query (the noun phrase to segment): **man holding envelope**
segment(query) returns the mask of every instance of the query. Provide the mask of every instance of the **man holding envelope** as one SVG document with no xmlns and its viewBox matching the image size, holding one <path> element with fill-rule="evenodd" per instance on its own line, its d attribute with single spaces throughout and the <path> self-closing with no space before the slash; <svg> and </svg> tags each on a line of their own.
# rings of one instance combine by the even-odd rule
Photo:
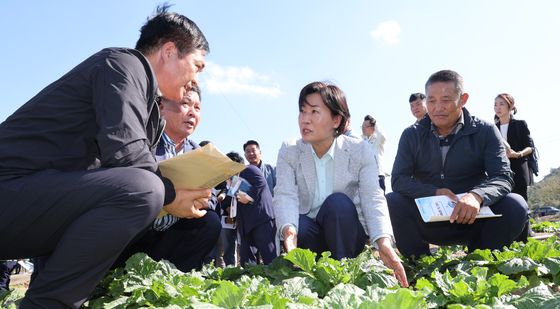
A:
<svg viewBox="0 0 560 309">
<path fill-rule="evenodd" d="M 134 253 L 143 252 L 156 260 L 166 259 L 172 262 L 180 270 L 185 272 L 195 269 L 200 269 L 205 257 L 214 247 L 219 237 L 221 229 L 220 219 L 216 212 L 206 209 L 215 207 L 216 200 L 213 194 L 210 200 L 202 198 L 196 200 L 192 208 L 178 207 L 164 207 L 165 215 L 160 215 L 148 229 L 135 240 L 131 244 L 120 257 L 117 265 L 122 264 Z M 159 162 L 191 151 L 200 147 L 197 143 L 188 138 L 195 130 L 200 120 L 201 111 L 200 88 L 195 84 L 187 93 L 181 102 L 162 99 L 159 104 L 161 115 L 166 122 L 165 129 L 156 149 L 156 158 Z M 185 173 L 200 174 L 192 170 Z M 174 180 L 174 186 L 179 186 Z"/>
</svg>

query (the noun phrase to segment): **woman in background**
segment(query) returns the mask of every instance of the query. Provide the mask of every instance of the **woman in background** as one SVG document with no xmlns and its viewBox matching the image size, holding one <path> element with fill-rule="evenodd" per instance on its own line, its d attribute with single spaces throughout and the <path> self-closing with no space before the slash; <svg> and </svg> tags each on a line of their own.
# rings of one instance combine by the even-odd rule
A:
<svg viewBox="0 0 560 309">
<path fill-rule="evenodd" d="M 495 115 L 494 120 L 505 142 L 506 148 L 506 154 L 510 161 L 511 168 L 514 173 L 514 184 L 512 192 L 520 195 L 528 202 L 527 189 L 528 185 L 533 185 L 532 173 L 528 167 L 528 157 L 532 154 L 534 145 L 526 122 L 523 120 L 514 119 L 513 115 L 517 113 L 517 108 L 515 105 L 515 101 L 512 95 L 507 93 L 501 93 L 495 99 L 494 107 Z M 518 240 L 526 242 L 529 231 L 528 223 Z"/>
</svg>

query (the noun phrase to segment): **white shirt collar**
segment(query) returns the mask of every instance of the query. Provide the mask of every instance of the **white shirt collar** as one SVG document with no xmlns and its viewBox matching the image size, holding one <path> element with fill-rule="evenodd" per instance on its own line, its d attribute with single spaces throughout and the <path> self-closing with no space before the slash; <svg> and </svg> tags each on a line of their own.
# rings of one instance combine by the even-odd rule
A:
<svg viewBox="0 0 560 309">
<path fill-rule="evenodd" d="M 325 159 L 331 157 L 334 161 L 335 146 L 337 139 L 338 138 L 335 138 L 329 149 L 322 158 L 319 158 L 316 153 L 312 146 L 310 145 L 313 155 L 315 159 L 320 160 Z"/>
</svg>

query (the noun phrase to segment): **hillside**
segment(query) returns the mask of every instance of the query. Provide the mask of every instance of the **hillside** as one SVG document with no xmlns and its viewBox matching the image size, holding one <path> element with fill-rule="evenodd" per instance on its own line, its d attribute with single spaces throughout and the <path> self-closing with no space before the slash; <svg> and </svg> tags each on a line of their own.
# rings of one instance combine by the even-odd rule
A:
<svg viewBox="0 0 560 309">
<path fill-rule="evenodd" d="M 529 188 L 528 192 L 529 204 L 530 208 L 546 205 L 556 206 L 560 206 L 560 168 L 552 169 L 551 170 L 550 174 L 546 176 L 540 181 L 533 186 Z"/>
</svg>

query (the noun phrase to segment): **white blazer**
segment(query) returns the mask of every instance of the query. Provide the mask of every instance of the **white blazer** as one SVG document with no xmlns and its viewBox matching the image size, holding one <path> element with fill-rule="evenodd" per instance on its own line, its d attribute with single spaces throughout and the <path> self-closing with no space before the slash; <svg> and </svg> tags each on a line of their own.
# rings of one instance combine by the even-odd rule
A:
<svg viewBox="0 0 560 309">
<path fill-rule="evenodd" d="M 333 193 L 340 192 L 345 194 L 354 202 L 361 223 L 373 244 L 379 237 L 389 237 L 393 240 L 393 233 L 385 197 L 378 183 L 378 171 L 374 152 L 371 146 L 365 141 L 341 135 L 335 139 L 334 160 L 334 174 Z M 315 189 L 317 179 L 311 145 L 300 140 L 284 142 L 279 152 L 276 168 L 277 183 L 274 190 L 273 207 L 276 220 L 276 226 L 280 229 L 286 224 L 292 224 L 298 229 L 299 215 L 309 213 L 314 199 Z"/>
</svg>

